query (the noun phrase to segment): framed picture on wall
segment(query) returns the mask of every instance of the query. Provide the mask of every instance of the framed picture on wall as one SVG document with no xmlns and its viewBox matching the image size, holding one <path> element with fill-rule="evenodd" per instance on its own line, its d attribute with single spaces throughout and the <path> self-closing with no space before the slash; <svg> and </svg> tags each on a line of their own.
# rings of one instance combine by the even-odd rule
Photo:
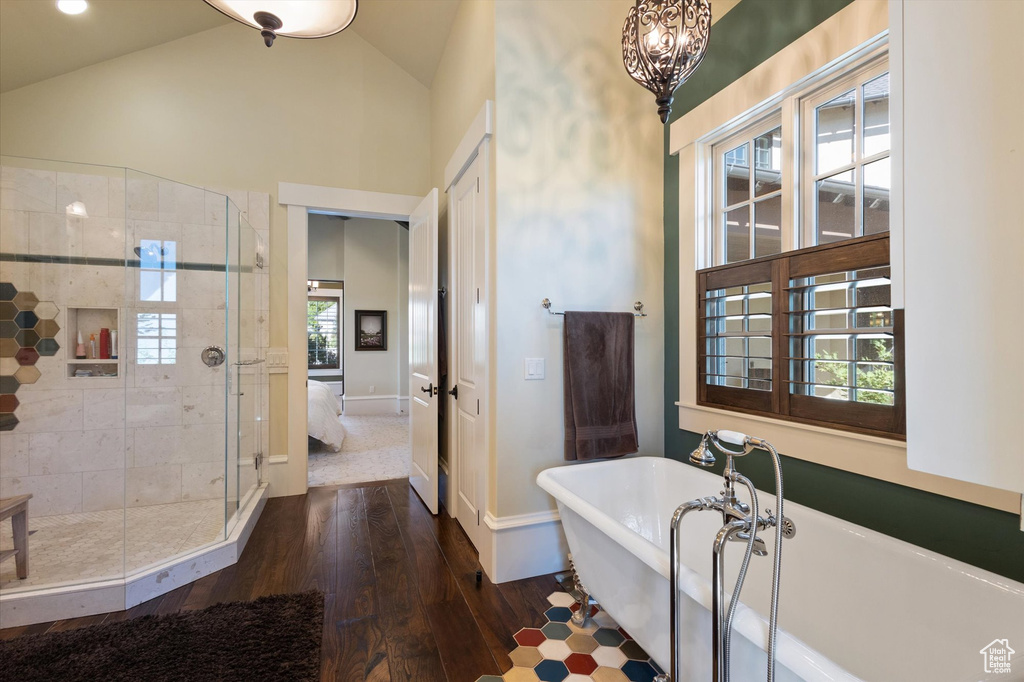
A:
<svg viewBox="0 0 1024 682">
<path fill-rule="evenodd" d="M 387 351 L 387 311 L 355 310 L 355 324 L 356 330 L 355 351 Z"/>
</svg>

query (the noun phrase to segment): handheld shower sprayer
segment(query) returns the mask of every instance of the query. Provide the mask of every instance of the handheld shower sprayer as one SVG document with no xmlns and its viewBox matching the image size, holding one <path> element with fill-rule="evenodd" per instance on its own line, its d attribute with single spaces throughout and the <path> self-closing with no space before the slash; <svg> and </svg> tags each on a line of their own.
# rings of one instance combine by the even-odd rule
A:
<svg viewBox="0 0 1024 682">
<path fill-rule="evenodd" d="M 706 431 L 697 447 L 688 457 L 691 463 L 707 467 L 713 466 L 717 460 L 708 446 L 712 444 L 721 452 L 730 457 L 739 457 L 750 453 L 755 447 L 755 443 L 760 442 L 759 439 L 753 439 L 739 432 L 728 430 Z M 742 447 L 743 451 L 736 451 L 724 446 L 723 442 Z"/>
<path fill-rule="evenodd" d="M 780 458 L 775 448 L 767 441 L 730 430 L 708 431 L 702 435 L 699 445 L 688 456 L 692 464 L 709 467 L 717 463 L 712 448 L 727 456 L 722 497 L 706 497 L 683 504 L 674 513 L 670 536 L 671 628 L 671 669 L 673 682 L 679 682 L 678 655 L 678 616 L 677 611 L 679 526 L 683 517 L 691 511 L 713 510 L 722 513 L 723 525 L 716 538 L 713 549 L 713 604 L 712 608 L 713 682 L 729 682 L 729 661 L 732 624 L 751 556 L 767 556 L 767 545 L 758 535 L 758 531 L 775 528 L 771 600 L 769 624 L 767 682 L 774 682 L 782 540 L 795 536 L 795 525 L 783 516 L 783 484 Z M 734 458 L 748 455 L 755 450 L 763 450 L 771 456 L 775 475 L 776 511 L 766 510 L 764 517 L 760 516 L 757 492 L 752 482 L 736 470 Z M 727 609 L 725 603 L 724 572 L 725 546 L 730 539 L 745 542 L 745 550 L 733 592 Z M 736 484 L 742 485 L 749 492 L 750 504 L 746 504 L 736 497 Z M 669 679 L 665 674 L 658 681 Z"/>
</svg>

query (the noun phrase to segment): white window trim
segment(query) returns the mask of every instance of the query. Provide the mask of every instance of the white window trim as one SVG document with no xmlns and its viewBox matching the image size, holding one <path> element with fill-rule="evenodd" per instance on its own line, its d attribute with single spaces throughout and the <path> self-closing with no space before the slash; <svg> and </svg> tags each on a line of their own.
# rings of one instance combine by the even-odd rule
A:
<svg viewBox="0 0 1024 682">
<path fill-rule="evenodd" d="M 732 428 L 767 438 L 789 456 L 1014 513 L 1020 513 L 1021 495 L 907 469 L 906 443 L 696 405 L 697 362 L 696 283 L 695 271 L 710 265 L 710 246 L 700 225 L 714 214 L 706 174 L 698 170 L 706 168 L 710 149 L 704 143 L 781 107 L 783 120 L 795 118 L 796 112 L 784 104 L 789 94 L 803 91 L 812 80 L 836 74 L 888 42 L 888 4 L 871 0 L 857 0 L 670 125 L 669 151 L 679 157 L 680 379 L 679 428 L 694 432 L 717 428 Z M 895 209 L 890 217 L 890 238 L 893 243 L 893 307 L 902 307 L 902 225 Z M 892 126 L 894 208 L 902 198 L 899 194 L 898 127 Z M 796 207 L 783 205 L 784 215 L 795 215 Z M 784 153 L 784 161 L 794 158 Z"/>
</svg>

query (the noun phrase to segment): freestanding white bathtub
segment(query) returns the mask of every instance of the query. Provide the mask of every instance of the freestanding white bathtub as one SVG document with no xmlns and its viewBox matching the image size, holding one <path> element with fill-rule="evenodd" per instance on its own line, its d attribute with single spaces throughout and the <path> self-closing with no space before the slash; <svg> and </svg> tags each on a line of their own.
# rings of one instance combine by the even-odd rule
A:
<svg viewBox="0 0 1024 682">
<path fill-rule="evenodd" d="M 777 658 L 777 680 L 867 680 L 881 682 L 963 682 L 989 679 L 1024 680 L 1024 585 L 788 501 L 784 512 L 797 526 L 796 536 L 783 542 Z M 556 499 L 567 539 L 580 579 L 612 617 L 666 670 L 669 666 L 669 523 L 676 506 L 688 500 L 721 493 L 722 478 L 685 464 L 664 458 L 640 457 L 551 468 L 538 475 L 538 484 Z M 722 524 L 721 514 L 707 511 L 686 515 L 681 532 L 680 605 L 682 680 L 703 682 L 711 678 L 711 551 L 714 535 Z M 753 556 L 733 625 L 732 680 L 748 682 L 765 679 L 771 558 Z M 987 675 L 981 649 L 1000 638 L 1017 650 L 1010 674 Z M 731 542 L 726 553 L 726 588 L 731 593 L 744 544 Z M 759 492 L 761 511 L 776 504 L 773 496 Z M 761 534 L 770 549 L 774 546 L 773 530 Z M 769 456 L 756 451 L 747 457 Z"/>
</svg>

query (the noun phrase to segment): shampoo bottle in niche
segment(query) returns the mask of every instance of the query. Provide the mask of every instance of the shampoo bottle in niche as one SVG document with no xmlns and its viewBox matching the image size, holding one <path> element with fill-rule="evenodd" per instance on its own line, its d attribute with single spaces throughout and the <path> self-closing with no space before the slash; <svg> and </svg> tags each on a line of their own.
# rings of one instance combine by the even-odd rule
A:
<svg viewBox="0 0 1024 682">
<path fill-rule="evenodd" d="M 110 359 L 118 359 L 118 330 L 110 330 Z"/>
<path fill-rule="evenodd" d="M 83 339 L 81 331 L 79 329 L 77 337 L 77 344 L 75 352 L 75 359 L 86 359 L 86 348 Z"/>
<path fill-rule="evenodd" d="M 99 354 L 100 359 L 110 359 L 110 344 L 111 340 L 110 331 L 108 328 L 101 328 L 100 333 L 100 344 L 99 348 L 100 356 Z"/>
<path fill-rule="evenodd" d="M 96 359 L 97 357 L 96 341 L 95 334 L 90 334 L 89 351 L 91 359 Z"/>
</svg>

